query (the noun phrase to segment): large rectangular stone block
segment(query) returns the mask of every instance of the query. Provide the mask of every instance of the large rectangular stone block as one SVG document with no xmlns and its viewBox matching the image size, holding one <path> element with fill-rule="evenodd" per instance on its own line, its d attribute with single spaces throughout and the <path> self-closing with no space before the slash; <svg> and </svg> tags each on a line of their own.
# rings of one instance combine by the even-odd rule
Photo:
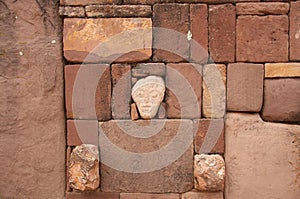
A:
<svg viewBox="0 0 300 199">
<path fill-rule="evenodd" d="M 141 5 L 90 5 L 85 7 L 85 9 L 87 17 L 151 17 L 152 13 L 151 6 Z"/>
<path fill-rule="evenodd" d="M 290 60 L 297 61 L 299 61 L 300 59 L 300 17 L 300 2 L 298 1 L 294 1 L 296 2 L 291 2 L 290 15 L 290 28 L 289 32 L 290 42 Z"/>
<path fill-rule="evenodd" d="M 276 15 L 283 14 L 287 14 L 289 10 L 289 5 L 288 3 L 274 2 L 263 2 L 259 3 L 237 3 L 236 5 L 236 9 L 237 15 L 261 15 L 272 14 Z"/>
<path fill-rule="evenodd" d="M 265 66 L 265 77 L 268 78 L 287 77 L 300 77 L 300 63 L 266 63 Z"/>
</svg>

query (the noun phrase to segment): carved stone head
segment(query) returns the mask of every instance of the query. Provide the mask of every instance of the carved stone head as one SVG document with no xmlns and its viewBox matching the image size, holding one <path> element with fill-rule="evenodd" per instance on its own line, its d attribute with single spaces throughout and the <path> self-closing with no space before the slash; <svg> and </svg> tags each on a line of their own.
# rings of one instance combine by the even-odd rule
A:
<svg viewBox="0 0 300 199">
<path fill-rule="evenodd" d="M 138 108 L 140 114 L 143 119 L 149 119 L 153 118 L 156 114 L 161 103 L 164 97 L 165 89 L 165 85 L 164 81 L 161 77 L 155 76 L 148 76 L 148 77 L 138 80 L 132 89 L 132 97 L 136 104 Z"/>
</svg>

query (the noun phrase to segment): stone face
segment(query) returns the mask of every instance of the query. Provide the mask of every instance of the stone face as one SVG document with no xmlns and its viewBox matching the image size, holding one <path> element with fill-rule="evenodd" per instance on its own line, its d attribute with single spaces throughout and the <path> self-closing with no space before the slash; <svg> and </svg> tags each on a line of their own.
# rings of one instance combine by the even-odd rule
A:
<svg viewBox="0 0 300 199">
<path fill-rule="evenodd" d="M 228 113 L 226 123 L 226 151 L 225 155 L 226 163 L 226 186 L 225 197 L 230 199 L 253 198 L 278 198 L 293 199 L 298 198 L 300 194 L 299 185 L 300 176 L 299 175 L 299 162 L 300 126 L 294 125 L 279 124 L 264 122 L 261 120 L 258 114 L 232 113 Z"/>
<path fill-rule="evenodd" d="M 211 57 L 214 62 L 234 62 L 235 58 L 235 28 L 236 18 L 235 7 L 231 4 L 225 4 L 221 5 L 210 5 L 209 8 L 209 52 Z"/>
<path fill-rule="evenodd" d="M 201 118 L 201 112 L 202 84 L 202 66 L 198 64 L 182 63 L 177 64 L 167 64 L 166 77 L 166 83 L 167 89 L 166 94 L 167 116 L 169 118 Z"/>
<path fill-rule="evenodd" d="M 189 56 L 189 43 L 187 38 L 187 34 L 189 30 L 189 5 L 185 4 L 155 4 L 153 7 L 153 26 L 155 27 L 153 35 L 154 39 L 153 40 L 153 61 L 172 62 L 177 62 L 187 60 Z"/>
<path fill-rule="evenodd" d="M 86 15 L 89 17 L 150 17 L 152 14 L 151 6 L 133 5 L 90 5 L 85 7 Z"/>
<path fill-rule="evenodd" d="M 92 192 L 67 192 L 66 195 L 66 199 L 103 199 L 119 199 L 119 193 L 107 193 L 95 191 L 90 191 Z"/>
<path fill-rule="evenodd" d="M 203 82 L 202 86 L 203 92 L 202 113 L 204 117 L 209 118 L 223 118 L 225 114 L 226 100 L 226 65 L 218 64 L 207 64 L 209 65 L 204 65 L 203 70 Z"/>
<path fill-rule="evenodd" d="M 165 91 L 165 85 L 164 81 L 161 77 L 155 76 L 149 76 L 141 79 L 136 82 L 132 89 L 132 98 L 135 102 L 139 111 L 140 114 L 143 119 L 149 119 L 153 118 L 156 114 L 161 103 L 164 97 Z"/>
<path fill-rule="evenodd" d="M 289 5 L 288 3 L 272 2 L 268 3 L 262 2 L 260 3 L 240 3 L 236 4 L 236 11 L 238 15 L 263 15 L 272 14 L 276 15 L 283 14 L 287 14 L 289 11 Z"/>
<path fill-rule="evenodd" d="M 290 60 L 297 61 L 299 61 L 300 59 L 300 18 L 300 12 L 299 8 L 300 6 L 300 2 L 298 1 L 294 1 L 296 2 L 291 2 L 290 15 L 290 33 L 289 31 L 290 37 Z"/>
<path fill-rule="evenodd" d="M 147 18 L 98 18 L 92 19 L 66 18 L 64 21 L 64 36 L 63 40 L 64 44 L 64 55 L 67 60 L 71 62 L 115 62 L 113 61 L 122 62 L 135 62 L 145 60 L 151 57 L 152 37 L 152 24 L 151 19 Z"/>
<path fill-rule="evenodd" d="M 195 188 L 202 191 L 221 191 L 224 189 L 225 171 L 225 162 L 222 156 L 218 155 L 213 155 L 202 154 L 198 155 L 194 155 L 194 168 L 195 184 Z"/>
<path fill-rule="evenodd" d="M 67 118 L 84 119 L 90 119 L 107 120 L 111 118 L 111 80 L 110 69 L 109 65 L 105 64 L 90 64 L 86 65 L 65 65 L 65 92 L 66 104 Z M 74 86 L 76 82 L 76 88 Z M 95 98 L 91 97 L 95 95 Z"/>
<path fill-rule="evenodd" d="M 267 78 L 286 77 L 300 77 L 300 63 L 266 63 L 265 66 L 265 77 Z"/>
<path fill-rule="evenodd" d="M 164 77 L 165 75 L 165 64 L 163 63 L 138 63 L 132 70 L 132 76 L 135 77 L 145 77 L 151 75 L 161 76 Z"/>
<path fill-rule="evenodd" d="M 83 191 L 88 190 L 94 190 L 98 188 L 99 186 L 100 179 L 99 174 L 99 156 L 98 147 L 94 145 L 87 144 L 83 144 L 74 148 L 72 152 L 70 158 L 69 166 L 68 170 L 69 174 L 69 179 L 70 187 L 74 189 Z"/>
<path fill-rule="evenodd" d="M 264 71 L 263 66 L 264 65 L 260 64 L 237 63 L 228 65 L 227 80 L 227 110 L 232 111 L 239 111 L 258 112 L 261 110 L 263 101 L 263 87 Z"/>
<path fill-rule="evenodd" d="M 120 195 L 120 199 L 180 199 L 180 198 L 179 194 L 153 194 L 137 193 L 121 193 Z"/>
<path fill-rule="evenodd" d="M 283 78 L 281 79 L 266 79 L 264 87 L 265 87 L 264 96 L 264 105 L 263 109 L 262 114 L 263 119 L 267 121 L 286 122 L 295 122 L 300 123 L 300 89 L 299 91 L 300 85 L 300 78 L 291 79 L 293 78 Z"/>
<path fill-rule="evenodd" d="M 62 6 L 59 9 L 59 13 L 61 16 L 74 17 L 85 17 L 85 11 L 83 7 L 78 7 L 64 6 L 66 7 Z"/>
<path fill-rule="evenodd" d="M 123 120 L 103 122 L 99 122 L 99 137 L 101 164 L 101 189 L 103 192 L 156 193 L 182 193 L 191 190 L 193 186 L 193 148 L 192 144 L 193 134 L 193 123 L 189 120 L 161 120 L 139 120 L 133 122 L 129 120 Z"/>
<path fill-rule="evenodd" d="M 128 64 L 113 64 L 111 68 L 112 82 L 113 89 L 112 98 L 112 117 L 115 119 L 129 119 L 130 117 L 130 113 L 131 91 L 131 66 Z"/>
<path fill-rule="evenodd" d="M 70 5 L 72 6 L 77 5 L 81 5 L 98 4 L 118 4 L 122 2 L 122 0 L 60 0 L 60 4 L 63 5 Z"/>
<path fill-rule="evenodd" d="M 223 199 L 223 193 L 221 192 L 189 192 L 182 194 L 181 199 Z"/>
<path fill-rule="evenodd" d="M 239 16 L 237 20 L 237 48 L 236 57 L 237 61 L 246 62 L 281 62 L 288 61 L 288 17 L 284 15 L 274 16 L 276 15 L 270 15 L 268 16 Z"/>
<path fill-rule="evenodd" d="M 92 144 L 98 146 L 98 121 L 96 120 L 68 120 L 67 123 L 67 145 L 70 146 L 77 146 L 83 144 Z"/>
</svg>

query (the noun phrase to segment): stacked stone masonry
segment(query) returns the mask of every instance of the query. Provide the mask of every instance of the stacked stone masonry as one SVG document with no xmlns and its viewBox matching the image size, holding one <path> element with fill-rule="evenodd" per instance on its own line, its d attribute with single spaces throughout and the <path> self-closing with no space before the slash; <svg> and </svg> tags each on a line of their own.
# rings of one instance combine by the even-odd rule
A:
<svg viewBox="0 0 300 199">
<path fill-rule="evenodd" d="M 66 63 L 64 68 L 65 80 L 65 96 L 67 124 L 67 180 L 66 199 L 92 198 L 123 199 L 201 199 L 271 198 L 275 195 L 281 198 L 294 199 L 300 197 L 300 193 L 297 184 L 300 180 L 299 171 L 300 101 L 300 1 L 215 0 L 61 0 L 59 13 L 63 20 L 63 53 Z M 99 175 L 93 188 L 83 185 L 80 190 L 94 190 L 79 192 L 74 183 L 74 176 L 78 175 L 78 168 L 73 166 L 80 165 L 81 171 L 88 167 L 92 170 L 99 167 Z M 87 146 L 98 148 L 100 164 L 96 167 L 74 157 L 78 152 L 77 147 L 83 147 L 83 153 Z M 155 112 L 149 116 L 144 114 L 154 102 L 143 108 L 135 96 L 154 100 L 160 97 L 159 103 L 155 105 Z M 136 93 L 134 87 L 149 77 L 151 87 L 146 87 L 147 94 Z M 165 89 L 154 95 L 151 89 L 159 87 L 154 79 L 162 79 Z M 272 176 L 278 174 L 286 181 L 272 180 Z M 281 174 L 280 167 L 286 170 L 286 175 Z"/>
</svg>

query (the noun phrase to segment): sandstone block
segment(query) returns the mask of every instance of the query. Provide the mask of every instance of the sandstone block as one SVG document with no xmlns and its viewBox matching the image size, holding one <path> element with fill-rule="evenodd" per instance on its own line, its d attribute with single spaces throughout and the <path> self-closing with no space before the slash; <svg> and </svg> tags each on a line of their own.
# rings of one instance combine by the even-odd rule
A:
<svg viewBox="0 0 300 199">
<path fill-rule="evenodd" d="M 237 3 L 236 5 L 236 9 L 237 15 L 261 15 L 274 14 L 272 15 L 287 14 L 289 11 L 289 5 L 288 3 L 274 2 L 262 2 L 260 3 Z"/>
<path fill-rule="evenodd" d="M 85 9 L 87 17 L 150 17 L 152 14 L 151 6 L 139 5 L 90 5 L 85 7 Z"/>
<path fill-rule="evenodd" d="M 98 146 L 98 121 L 96 120 L 68 120 L 67 123 L 67 145 L 70 146 L 77 146 L 83 144 L 92 144 Z"/>
<path fill-rule="evenodd" d="M 300 63 L 266 63 L 265 66 L 265 77 L 267 78 L 286 77 L 300 77 Z"/>
<path fill-rule="evenodd" d="M 290 60 L 297 61 L 299 61 L 300 59 L 300 17 L 300 2 L 298 1 L 294 1 L 296 2 L 291 2 L 290 15 L 290 30 L 289 34 L 290 38 Z"/>
<path fill-rule="evenodd" d="M 225 114 L 226 100 L 226 65 L 218 64 L 207 64 L 209 65 L 204 65 L 203 70 L 203 82 L 202 86 L 203 92 L 202 113 L 204 117 L 209 118 L 223 118 Z"/>
<path fill-rule="evenodd" d="M 288 61 L 288 17 L 284 15 L 269 15 L 267 16 L 239 16 L 237 20 L 237 48 L 236 57 L 237 61 L 246 62 L 283 62 Z"/>
<path fill-rule="evenodd" d="M 131 66 L 128 64 L 113 64 L 111 68 L 112 82 L 113 89 L 112 98 L 112 117 L 115 119 L 129 119 L 130 117 L 130 113 L 131 91 Z"/>
<path fill-rule="evenodd" d="M 292 125 L 264 122 L 261 120 L 258 114 L 232 113 L 228 113 L 226 123 L 226 151 L 225 155 L 226 163 L 226 185 L 225 198 L 235 199 L 248 198 L 276 198 L 295 199 L 300 195 L 299 184 L 300 177 L 299 175 L 299 149 L 300 139 L 299 135 L 300 129 L 300 125 Z"/>
<path fill-rule="evenodd" d="M 72 152 L 70 158 L 70 162 L 68 170 L 69 174 L 69 179 L 70 187 L 74 189 L 83 191 L 88 190 L 94 190 L 98 188 L 100 180 L 99 173 L 99 156 L 98 147 L 94 145 L 86 144 L 82 144 L 84 145 L 77 146 Z"/>
<path fill-rule="evenodd" d="M 167 116 L 169 118 L 201 118 L 202 84 L 202 66 L 198 64 L 182 63 L 176 64 L 167 64 L 166 77 L 166 83 L 167 89 L 166 94 Z"/>
<path fill-rule="evenodd" d="M 63 39 L 64 47 L 64 57 L 70 62 L 115 62 L 113 61 L 122 62 L 136 62 L 149 59 L 151 55 L 152 39 L 152 24 L 151 19 L 147 18 L 98 18 L 92 19 L 66 18 L 64 21 L 64 35 Z"/>
<path fill-rule="evenodd" d="M 261 110 L 263 101 L 263 88 L 264 72 L 263 65 L 261 64 L 237 63 L 233 64 L 228 64 L 227 75 L 227 110 L 232 111 L 239 111 L 258 112 Z"/>
<path fill-rule="evenodd" d="M 59 13 L 61 16 L 72 17 L 85 17 L 85 11 L 83 7 L 78 7 L 64 6 L 60 6 L 59 9 Z"/>
<path fill-rule="evenodd" d="M 300 85 L 300 78 L 291 79 L 293 78 L 283 78 L 281 79 L 265 79 L 264 104 L 262 115 L 263 119 L 267 121 L 288 122 L 295 122 L 300 123 L 300 89 L 299 91 Z"/>
<path fill-rule="evenodd" d="M 139 116 L 136 104 L 134 103 L 132 103 L 131 106 L 131 118 L 132 120 L 136 120 L 139 119 Z"/>
<path fill-rule="evenodd" d="M 235 7 L 231 4 L 224 4 L 222 5 L 210 5 L 209 8 L 209 52 L 211 57 L 214 62 L 235 62 L 235 30 L 236 16 Z"/>
<path fill-rule="evenodd" d="M 148 4 L 152 5 L 158 3 L 172 3 L 176 0 L 123 0 L 124 4 Z"/>
<path fill-rule="evenodd" d="M 163 63 L 138 63 L 132 70 L 132 76 L 135 77 L 145 77 L 151 75 L 160 76 L 164 77 L 165 75 L 165 64 Z"/>
<path fill-rule="evenodd" d="M 225 173 L 225 162 L 222 156 L 218 155 L 213 155 L 202 154 L 198 155 L 194 155 L 194 168 L 195 184 L 195 188 L 202 191 L 221 191 L 224 189 Z"/>
<path fill-rule="evenodd" d="M 187 34 L 189 30 L 189 5 L 185 4 L 155 4 L 153 7 L 153 26 L 155 27 L 153 35 L 154 39 L 153 40 L 153 61 L 172 62 L 177 62 L 187 60 L 189 56 L 189 43 L 187 38 Z"/>
<path fill-rule="evenodd" d="M 60 4 L 63 5 L 68 5 L 72 6 L 79 5 L 81 6 L 93 4 L 118 4 L 122 3 L 122 0 L 60 0 Z"/>
<path fill-rule="evenodd" d="M 188 192 L 183 194 L 182 193 L 182 198 L 180 199 L 223 199 L 223 193 L 221 192 Z"/>
<path fill-rule="evenodd" d="M 137 193 L 121 193 L 120 195 L 120 199 L 180 199 L 180 198 L 179 194 L 153 194 Z"/>
<path fill-rule="evenodd" d="M 95 191 L 91 192 L 67 192 L 66 195 L 66 199 L 119 199 L 119 193 L 107 193 Z"/>
<path fill-rule="evenodd" d="M 184 3 L 206 3 L 211 4 L 224 3 L 228 3 L 237 1 L 239 0 L 175 0 L 175 2 Z M 247 0 L 249 1 L 251 0 Z M 259 0 L 255 0 L 257 1 Z"/>
</svg>

